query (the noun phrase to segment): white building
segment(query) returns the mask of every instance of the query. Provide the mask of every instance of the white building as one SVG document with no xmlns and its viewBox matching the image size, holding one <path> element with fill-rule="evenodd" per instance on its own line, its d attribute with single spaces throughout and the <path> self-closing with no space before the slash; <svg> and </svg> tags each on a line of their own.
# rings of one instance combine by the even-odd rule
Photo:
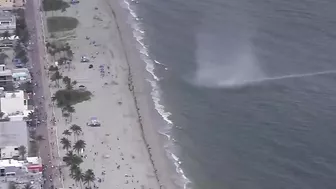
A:
<svg viewBox="0 0 336 189">
<path fill-rule="evenodd" d="M 7 92 L 9 91 L 4 91 L 0 99 L 0 108 L 1 112 L 2 112 L 11 119 L 19 120 L 23 120 L 24 117 L 27 117 L 32 110 L 29 110 L 28 105 L 28 95 L 23 91 L 21 90 L 17 90 L 19 91 Z"/>
<path fill-rule="evenodd" d="M 0 150 L 0 159 L 10 159 L 14 157 L 19 157 L 20 155 L 18 150 L 18 146 L 3 146 L 5 147 L 1 147 Z"/>
</svg>

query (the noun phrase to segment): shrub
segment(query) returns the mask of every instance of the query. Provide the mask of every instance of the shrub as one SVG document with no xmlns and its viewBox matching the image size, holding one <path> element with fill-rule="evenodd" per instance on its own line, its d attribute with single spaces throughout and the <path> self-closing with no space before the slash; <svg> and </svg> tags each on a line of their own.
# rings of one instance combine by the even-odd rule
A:
<svg viewBox="0 0 336 189">
<path fill-rule="evenodd" d="M 51 11 L 64 10 L 69 7 L 70 7 L 69 3 L 66 2 L 62 0 L 43 0 L 43 10 L 46 11 Z"/>
<path fill-rule="evenodd" d="M 51 17 L 47 18 L 47 27 L 49 32 L 54 32 L 67 31 L 72 30 L 76 28 L 78 24 L 79 23 L 77 19 L 72 17 L 58 16 L 54 16 L 56 17 Z"/>
<path fill-rule="evenodd" d="M 55 101 L 57 101 L 57 106 L 59 107 L 63 107 L 67 105 L 72 105 L 83 102 L 83 101 L 90 100 L 92 94 L 90 91 L 75 89 L 61 89 L 63 90 L 59 90 L 54 94 L 53 99 Z"/>
</svg>

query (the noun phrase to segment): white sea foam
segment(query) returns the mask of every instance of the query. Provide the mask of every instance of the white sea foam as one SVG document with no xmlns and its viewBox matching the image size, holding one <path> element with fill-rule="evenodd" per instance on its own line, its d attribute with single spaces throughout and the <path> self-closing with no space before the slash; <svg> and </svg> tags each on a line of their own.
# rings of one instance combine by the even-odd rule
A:
<svg viewBox="0 0 336 189">
<path fill-rule="evenodd" d="M 152 93 L 151 91 L 152 99 L 153 99 L 155 108 L 163 119 L 169 124 L 173 124 L 173 123 L 169 118 L 169 116 L 172 114 L 169 112 L 165 111 L 164 106 L 160 104 L 160 91 L 158 87 L 157 82 L 149 79 L 146 80 L 150 83 L 150 84 L 152 88 Z"/>
<path fill-rule="evenodd" d="M 128 9 L 132 18 L 129 23 L 133 30 L 133 36 L 136 40 L 138 42 L 137 47 L 141 55 L 141 57 L 146 64 L 146 69 L 148 73 L 150 73 L 153 79 L 147 79 L 152 89 L 151 92 L 151 96 L 154 103 L 154 106 L 156 110 L 162 118 L 167 124 L 167 128 L 170 130 L 173 125 L 173 121 L 168 118 L 171 116 L 171 112 L 166 111 L 164 105 L 161 104 L 161 91 L 157 83 L 160 79 L 155 75 L 155 68 L 154 64 L 165 65 L 156 60 L 153 61 L 150 56 L 148 49 L 144 42 L 145 31 L 141 27 L 141 23 L 139 22 L 139 18 L 135 11 L 132 9 L 131 5 L 128 1 L 124 0 L 124 8 Z M 182 162 L 181 162 L 176 154 L 170 152 L 169 148 L 171 148 L 171 144 L 173 145 L 176 140 L 170 135 L 168 130 L 163 132 L 158 132 L 167 137 L 168 142 L 165 146 L 166 151 L 169 158 L 173 160 L 176 171 L 183 179 L 182 184 L 184 189 L 186 189 L 190 181 L 186 176 L 180 166 Z"/>
<path fill-rule="evenodd" d="M 164 64 L 156 60 L 154 60 L 155 63 L 160 65 L 164 65 Z"/>
</svg>

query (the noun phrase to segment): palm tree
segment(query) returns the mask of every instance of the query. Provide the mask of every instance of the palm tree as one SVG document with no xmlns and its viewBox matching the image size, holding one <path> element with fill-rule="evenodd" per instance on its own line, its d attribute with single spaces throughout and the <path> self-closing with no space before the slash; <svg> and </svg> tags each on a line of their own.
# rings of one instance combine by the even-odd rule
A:
<svg viewBox="0 0 336 189">
<path fill-rule="evenodd" d="M 84 184 L 88 184 L 91 189 L 91 183 L 94 182 L 95 178 L 95 177 L 94 173 L 92 169 L 88 169 L 84 174 L 84 179 L 83 177 L 84 183 Z"/>
<path fill-rule="evenodd" d="M 73 151 L 69 151 L 65 154 L 67 155 L 63 157 L 63 160 L 67 166 L 75 165 L 79 166 L 83 161 L 83 159 L 79 156 L 73 153 Z"/>
<path fill-rule="evenodd" d="M 51 65 L 51 67 L 50 65 L 48 70 L 51 72 L 58 71 L 58 67 L 56 66 Z"/>
<path fill-rule="evenodd" d="M 67 111 L 70 115 L 70 123 L 72 120 L 72 114 L 75 113 L 75 108 L 74 107 L 70 105 L 66 105 L 65 108 L 66 106 Z"/>
<path fill-rule="evenodd" d="M 70 137 L 72 133 L 67 129 L 65 130 L 64 130 L 62 134 L 68 137 L 69 135 Z"/>
<path fill-rule="evenodd" d="M 67 111 L 70 115 L 70 123 L 72 120 L 72 114 L 76 112 L 74 111 L 76 111 L 74 107 L 68 104 L 68 105 L 65 106 L 65 107 Z"/>
<path fill-rule="evenodd" d="M 71 141 L 68 139 L 64 137 L 62 138 L 61 138 L 60 142 L 63 146 L 63 149 L 67 150 L 68 152 L 71 147 Z"/>
<path fill-rule="evenodd" d="M 7 188 L 12 189 L 17 189 L 16 185 L 14 181 L 10 181 L 9 183 L 9 187 Z"/>
<path fill-rule="evenodd" d="M 82 189 L 82 185 L 81 181 L 82 181 L 84 177 L 81 169 L 79 168 L 77 169 L 73 172 L 74 173 L 70 175 L 75 181 L 77 183 L 79 182 L 81 186 Z"/>
<path fill-rule="evenodd" d="M 70 127 L 70 131 L 71 129 L 74 134 L 74 140 L 75 138 L 75 141 L 78 136 L 82 131 L 81 127 L 75 124 L 74 124 Z"/>
<path fill-rule="evenodd" d="M 73 174 L 79 169 L 80 169 L 78 165 L 74 164 L 72 164 L 71 166 L 70 164 L 69 172 L 70 170 L 70 175 L 71 177 L 75 175 Z"/>
<path fill-rule="evenodd" d="M 38 147 L 39 148 L 41 140 L 42 141 L 46 139 L 41 135 L 37 135 L 37 137 L 36 135 L 34 139 L 36 140 Z M 38 152 L 39 154 L 39 151 Z"/>
<path fill-rule="evenodd" d="M 22 145 L 18 147 L 18 149 L 19 155 L 20 155 L 22 160 L 23 160 L 27 152 L 26 149 L 26 147 Z"/>
<path fill-rule="evenodd" d="M 5 39 L 10 37 L 11 36 L 9 32 L 10 31 L 4 31 L 6 32 L 2 33 L 2 37 Z"/>
<path fill-rule="evenodd" d="M 33 189 L 34 188 L 31 183 L 27 183 L 27 185 L 26 183 L 23 189 Z"/>
<path fill-rule="evenodd" d="M 61 74 L 58 70 L 56 71 L 55 71 L 51 77 L 51 80 L 56 82 L 56 83 L 59 88 L 59 80 L 62 79 L 63 76 Z"/>
<path fill-rule="evenodd" d="M 27 117 L 27 120 L 30 121 L 32 121 L 35 117 L 34 112 L 33 111 L 29 112 L 29 113 Z"/>
<path fill-rule="evenodd" d="M 49 49 L 48 52 L 52 57 L 53 55 L 53 57 L 55 61 L 56 50 L 54 49 Z"/>
<path fill-rule="evenodd" d="M 74 86 L 78 83 L 76 80 L 75 80 L 71 82 L 71 85 Z"/>
<path fill-rule="evenodd" d="M 49 49 L 51 46 L 50 42 L 47 42 L 46 44 L 46 48 Z"/>
<path fill-rule="evenodd" d="M 84 150 L 86 146 L 86 142 L 83 140 L 80 140 L 76 141 L 76 142 L 73 147 L 73 148 L 77 153 L 78 155 L 80 151 Z"/>
<path fill-rule="evenodd" d="M 66 89 L 70 90 L 74 88 L 72 87 L 77 84 L 77 81 L 71 81 L 71 77 L 70 79 L 68 76 L 64 76 L 66 77 L 63 77 L 63 82 L 66 86 Z"/>
<path fill-rule="evenodd" d="M 70 123 L 72 120 L 72 113 L 76 112 L 75 111 L 75 108 L 72 106 L 68 104 L 62 108 L 63 116 L 67 114 L 68 114 L 70 118 Z"/>
<path fill-rule="evenodd" d="M 68 151 L 64 157 L 63 158 L 63 163 L 64 161 L 66 165 L 69 166 L 73 163 L 73 159 L 75 158 L 76 154 L 73 154 L 73 151 Z"/>
<path fill-rule="evenodd" d="M 70 78 L 67 76 L 65 76 L 65 78 L 64 76 L 62 80 L 65 85 L 69 85 L 71 82 L 71 78 Z"/>
</svg>

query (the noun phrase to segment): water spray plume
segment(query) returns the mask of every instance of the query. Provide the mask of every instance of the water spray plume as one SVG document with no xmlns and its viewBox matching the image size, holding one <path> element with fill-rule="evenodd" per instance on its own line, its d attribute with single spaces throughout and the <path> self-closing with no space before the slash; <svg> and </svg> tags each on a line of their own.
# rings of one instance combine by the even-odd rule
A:
<svg viewBox="0 0 336 189">
<path fill-rule="evenodd" d="M 327 71 L 315 72 L 310 73 L 300 74 L 293 74 L 281 76 L 275 77 L 264 78 L 262 79 L 250 81 L 250 83 L 262 82 L 278 80 L 291 79 L 296 78 L 309 77 L 321 75 L 332 74 L 336 74 L 336 70 L 331 70 Z"/>
<path fill-rule="evenodd" d="M 232 80 L 224 81 L 219 82 L 216 87 L 235 87 L 246 86 L 248 85 L 261 83 L 268 82 L 283 80 L 293 79 L 297 78 L 310 77 L 322 75 L 335 74 L 336 74 L 336 70 L 331 70 L 327 71 L 315 72 L 300 74 L 293 74 L 280 76 L 274 77 L 267 77 L 253 80 L 237 81 Z"/>
</svg>

